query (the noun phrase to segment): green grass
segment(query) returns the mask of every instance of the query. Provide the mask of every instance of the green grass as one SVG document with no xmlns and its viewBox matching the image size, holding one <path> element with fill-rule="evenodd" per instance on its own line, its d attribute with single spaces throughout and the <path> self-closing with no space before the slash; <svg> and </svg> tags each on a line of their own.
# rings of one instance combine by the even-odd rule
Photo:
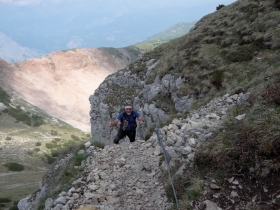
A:
<svg viewBox="0 0 280 210">
<path fill-rule="evenodd" d="M 10 163 L 6 163 L 2 165 L 6 167 L 11 171 L 20 171 L 24 170 L 24 166 L 20 164 L 16 163 L 12 163 L 14 162 Z"/>
</svg>

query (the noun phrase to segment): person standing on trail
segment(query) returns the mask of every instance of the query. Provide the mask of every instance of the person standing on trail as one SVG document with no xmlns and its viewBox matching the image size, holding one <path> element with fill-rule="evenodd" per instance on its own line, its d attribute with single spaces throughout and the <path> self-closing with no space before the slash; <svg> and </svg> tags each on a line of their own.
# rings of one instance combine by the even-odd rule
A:
<svg viewBox="0 0 280 210">
<path fill-rule="evenodd" d="M 136 133 L 136 129 L 137 125 L 136 118 L 138 119 L 141 125 L 145 124 L 143 118 L 139 115 L 140 114 L 131 108 L 133 107 L 129 104 L 128 103 L 125 107 L 123 112 L 121 112 L 115 120 L 109 123 L 109 127 L 112 127 L 118 124 L 119 120 L 121 122 L 120 127 L 116 136 L 114 139 L 114 143 L 117 144 L 118 144 L 120 140 L 126 136 L 130 139 L 130 142 L 134 142 L 135 141 Z"/>
</svg>

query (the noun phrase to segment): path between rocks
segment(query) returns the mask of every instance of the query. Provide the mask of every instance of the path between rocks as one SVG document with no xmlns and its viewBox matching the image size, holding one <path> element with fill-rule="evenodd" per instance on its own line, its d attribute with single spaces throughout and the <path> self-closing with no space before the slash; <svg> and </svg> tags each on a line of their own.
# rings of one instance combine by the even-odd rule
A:
<svg viewBox="0 0 280 210">
<path fill-rule="evenodd" d="M 162 152 L 158 144 L 157 138 L 155 134 L 146 142 L 141 140 L 133 143 L 126 142 L 111 147 L 107 146 L 103 149 L 98 149 L 90 146 L 90 142 L 86 143 L 87 150 L 81 152 L 94 153 L 93 157 L 89 157 L 83 165 L 86 176 L 81 177 L 73 183 L 73 187 L 67 192 L 61 192 L 58 198 L 53 201 L 50 197 L 45 204 L 45 210 L 60 210 L 77 209 L 81 207 L 90 205 L 100 210 L 129 209 L 145 210 L 148 209 L 167 209 L 170 204 L 168 203 L 163 186 L 158 180 L 162 169 L 166 168 L 164 161 L 160 167 L 159 162 Z M 216 131 L 222 123 L 222 120 L 233 105 L 246 103 L 250 93 L 246 94 L 242 94 L 230 96 L 228 94 L 222 97 L 214 99 L 204 106 L 197 110 L 192 111 L 186 119 L 175 119 L 169 126 L 165 126 L 159 130 L 163 135 L 164 144 L 172 159 L 170 163 L 172 165 L 176 160 L 181 162 L 182 166 L 176 174 L 183 174 L 184 163 L 193 161 L 196 149 Z M 216 206 L 208 200 L 206 206 Z M 243 114 L 242 119 L 235 119 L 239 120 L 245 119 Z"/>
<path fill-rule="evenodd" d="M 87 176 L 80 178 L 73 183 L 73 187 L 67 193 L 65 192 L 60 193 L 59 198 L 54 201 L 55 206 L 54 210 L 63 209 L 75 209 L 81 206 L 90 205 L 106 210 L 121 209 L 135 209 L 139 210 L 144 209 L 166 209 L 168 205 L 164 190 L 162 184 L 158 182 L 158 177 L 161 173 L 158 166 L 159 162 L 159 156 L 154 154 L 154 149 L 151 144 L 144 141 L 137 141 L 133 143 L 125 142 L 119 145 L 112 147 L 108 147 L 94 151 L 94 157 L 88 158 L 85 164 L 86 168 Z M 82 184 L 82 187 L 76 188 L 75 186 Z"/>
</svg>

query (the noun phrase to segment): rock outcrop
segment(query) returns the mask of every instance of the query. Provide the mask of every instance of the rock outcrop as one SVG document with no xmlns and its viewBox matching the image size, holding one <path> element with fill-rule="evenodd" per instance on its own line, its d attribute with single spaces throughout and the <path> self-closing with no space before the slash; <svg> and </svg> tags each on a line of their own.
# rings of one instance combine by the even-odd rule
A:
<svg viewBox="0 0 280 210">
<path fill-rule="evenodd" d="M 154 127 L 159 123 L 163 123 L 169 119 L 170 109 L 174 108 L 176 112 L 183 112 L 189 109 L 192 103 L 193 98 L 190 96 L 184 96 L 180 97 L 176 92 L 181 86 L 184 80 L 180 77 L 176 79 L 170 74 L 165 75 L 161 80 L 158 75 L 152 83 L 148 84 L 146 79 L 160 61 L 154 59 L 150 59 L 143 64 L 145 70 L 143 70 L 144 75 L 141 77 L 128 68 L 119 71 L 112 75 L 108 76 L 95 92 L 89 99 L 91 104 L 91 109 L 90 113 L 91 119 L 91 132 L 95 140 L 101 141 L 107 144 L 111 138 L 110 133 L 108 130 L 108 122 L 117 117 L 118 113 L 122 111 L 123 105 L 127 102 L 133 104 L 134 109 L 138 111 L 144 118 L 146 122 L 146 128 Z M 174 106 L 165 105 L 159 107 L 159 103 L 164 103 L 167 99 Z M 114 136 L 117 131 L 117 127 L 112 132 Z M 138 127 L 138 134 L 141 133 Z"/>
</svg>

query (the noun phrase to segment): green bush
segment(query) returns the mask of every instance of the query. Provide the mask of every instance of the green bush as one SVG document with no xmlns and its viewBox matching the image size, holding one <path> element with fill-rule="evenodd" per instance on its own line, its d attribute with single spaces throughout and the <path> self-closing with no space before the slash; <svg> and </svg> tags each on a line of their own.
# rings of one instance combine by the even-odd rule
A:
<svg viewBox="0 0 280 210">
<path fill-rule="evenodd" d="M 57 136 L 58 134 L 58 132 L 54 130 L 51 130 L 51 135 L 53 136 Z"/>
<path fill-rule="evenodd" d="M 224 72 L 219 70 L 215 70 L 217 71 L 214 71 L 212 75 L 211 84 L 217 88 L 219 91 L 222 87 L 222 83 L 224 76 Z"/>
<path fill-rule="evenodd" d="M 31 119 L 32 117 L 32 122 L 34 127 L 38 127 L 44 124 L 43 118 L 37 115 L 32 115 Z"/>
<path fill-rule="evenodd" d="M 9 137 L 6 137 L 5 140 L 11 140 L 13 138 Z"/>
<path fill-rule="evenodd" d="M 41 142 L 36 142 L 36 146 L 41 146 Z"/>
<path fill-rule="evenodd" d="M 39 152 L 40 150 L 40 148 L 34 148 L 35 153 L 36 152 Z"/>
<path fill-rule="evenodd" d="M 57 159 L 46 154 L 45 155 L 47 159 L 47 163 L 49 164 L 53 164 L 56 160 Z"/>
<path fill-rule="evenodd" d="M 95 147 L 104 149 L 105 146 L 104 143 L 98 141 L 94 141 L 93 144 Z"/>
<path fill-rule="evenodd" d="M 80 141 L 80 138 L 77 136 L 72 134 L 71 137 L 72 139 L 76 141 Z"/>
<path fill-rule="evenodd" d="M 47 149 L 52 149 L 57 147 L 57 145 L 53 145 L 52 143 L 46 143 L 45 145 Z"/>
<path fill-rule="evenodd" d="M 0 86 L 0 102 L 6 105 L 9 105 L 10 101 L 10 97 Z"/>
<path fill-rule="evenodd" d="M 55 149 L 57 150 L 51 150 L 51 156 L 54 157 L 59 157 L 60 150 Z"/>
<path fill-rule="evenodd" d="M 216 10 L 218 10 L 226 6 L 223 4 L 219 4 L 216 8 Z"/>
<path fill-rule="evenodd" d="M 10 203 L 12 200 L 9 198 L 0 198 L 0 203 Z"/>
<path fill-rule="evenodd" d="M 29 115 L 19 108 L 16 109 L 11 107 L 10 109 L 9 107 L 9 111 L 8 114 L 17 120 L 24 123 L 25 124 L 31 126 L 31 117 Z"/>
<path fill-rule="evenodd" d="M 16 163 L 7 163 L 5 164 L 2 165 L 6 167 L 11 171 L 20 171 L 24 170 L 24 166 L 20 164 Z"/>
<path fill-rule="evenodd" d="M 71 160 L 72 161 L 73 161 L 74 166 L 80 166 L 82 161 L 85 160 L 90 156 L 92 155 L 89 154 L 77 154 L 73 156 Z"/>
</svg>

